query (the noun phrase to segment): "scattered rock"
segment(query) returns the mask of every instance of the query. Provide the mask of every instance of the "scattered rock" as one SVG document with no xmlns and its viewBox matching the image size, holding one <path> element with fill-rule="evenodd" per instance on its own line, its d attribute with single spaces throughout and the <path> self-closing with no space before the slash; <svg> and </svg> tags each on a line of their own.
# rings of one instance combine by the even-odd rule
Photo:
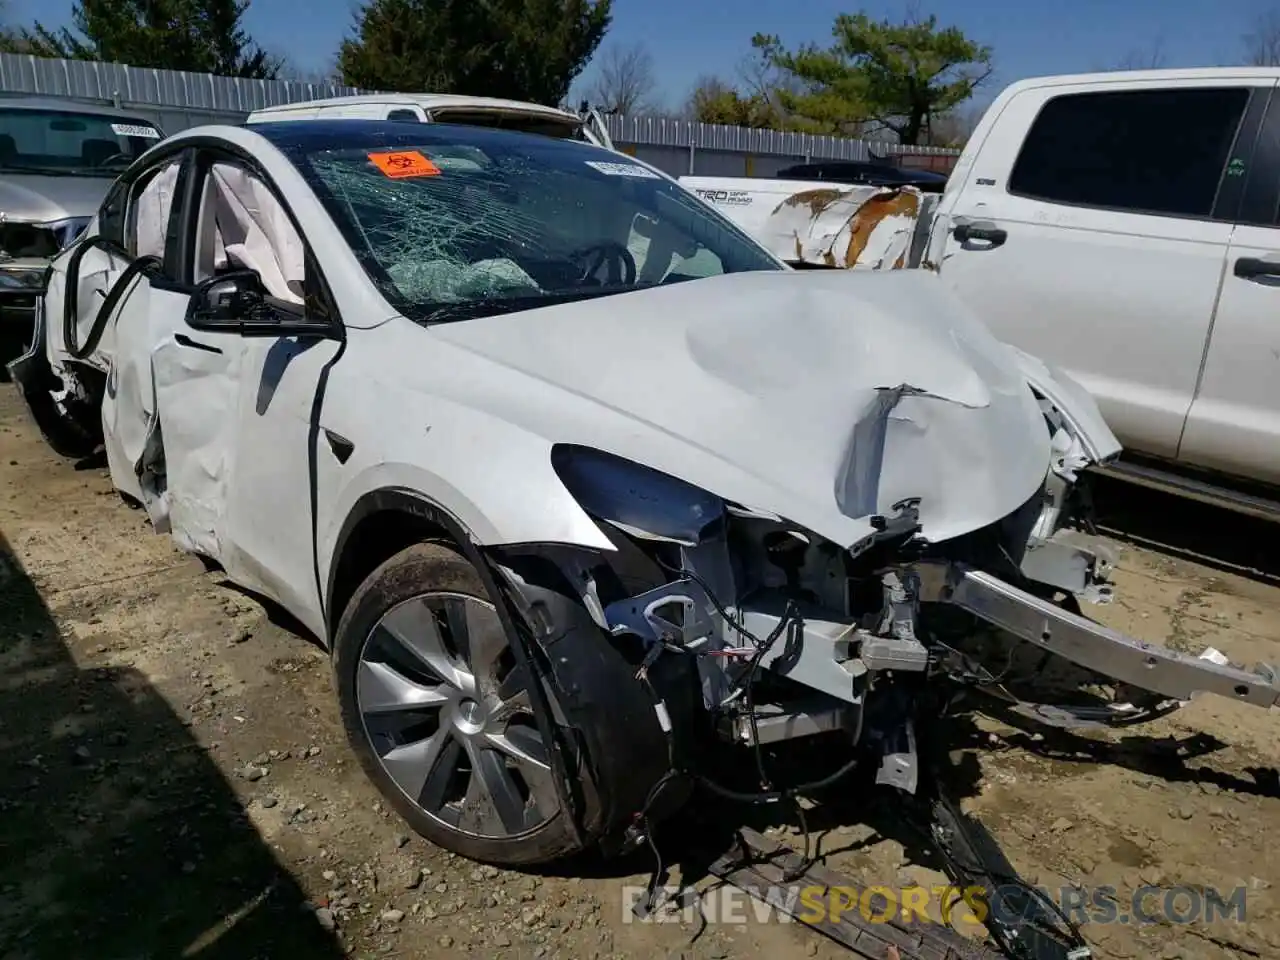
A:
<svg viewBox="0 0 1280 960">
<path fill-rule="evenodd" d="M 1061 833 L 1071 829 L 1073 823 L 1065 817 L 1060 817 L 1052 823 L 1050 828 L 1053 833 Z"/>
<path fill-rule="evenodd" d="M 315 910 L 314 914 L 318 922 L 323 929 L 330 932 L 334 931 L 337 925 L 333 912 L 327 908 L 320 908 Z"/>
<path fill-rule="evenodd" d="M 266 809 L 274 808 L 278 804 L 278 800 L 275 797 L 267 796 L 260 799 L 260 806 Z"/>
<path fill-rule="evenodd" d="M 386 923 L 397 924 L 404 920 L 405 914 L 402 910 L 393 908 L 385 911 L 381 915 L 381 920 Z"/>
<path fill-rule="evenodd" d="M 322 872 L 322 878 L 328 882 L 332 883 L 337 877 L 336 871 L 327 869 Z"/>
<path fill-rule="evenodd" d="M 439 937 L 438 942 L 441 947 L 448 948 L 453 947 L 454 941 L 452 937 L 446 934 Z"/>
<path fill-rule="evenodd" d="M 268 768 L 247 764 L 238 772 L 242 778 L 251 782 L 255 782 L 265 777 L 268 773 Z"/>
<path fill-rule="evenodd" d="M 396 849 L 402 848 L 408 844 L 410 839 L 406 834 L 397 834 L 393 839 L 393 844 Z"/>
</svg>

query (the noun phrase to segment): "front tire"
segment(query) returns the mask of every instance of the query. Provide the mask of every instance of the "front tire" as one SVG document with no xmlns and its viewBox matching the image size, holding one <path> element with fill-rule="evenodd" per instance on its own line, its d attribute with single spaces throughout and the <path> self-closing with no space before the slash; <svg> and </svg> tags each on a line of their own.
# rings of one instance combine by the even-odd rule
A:
<svg viewBox="0 0 1280 960">
<path fill-rule="evenodd" d="M 525 678 L 479 571 L 451 545 L 424 542 L 401 551 L 372 572 L 349 601 L 334 636 L 333 663 L 344 728 L 365 772 L 410 826 L 436 845 L 470 859 L 513 866 L 539 864 L 561 859 L 617 829 L 639 810 L 649 786 L 664 771 L 654 767 L 654 715 L 625 660 L 589 618 L 577 620 L 574 605 L 559 604 L 561 621 L 571 621 L 555 642 L 555 660 L 568 674 L 553 670 L 544 690 L 557 718 L 585 838 L 580 843 L 556 792 L 548 746 L 542 739 Z"/>
</svg>

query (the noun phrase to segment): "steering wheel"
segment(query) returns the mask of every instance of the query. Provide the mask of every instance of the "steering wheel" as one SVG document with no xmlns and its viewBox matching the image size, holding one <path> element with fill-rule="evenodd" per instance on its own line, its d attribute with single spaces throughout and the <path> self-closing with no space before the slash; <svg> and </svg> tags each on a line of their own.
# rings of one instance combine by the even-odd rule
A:
<svg viewBox="0 0 1280 960">
<path fill-rule="evenodd" d="M 579 283 L 584 283 L 594 277 L 601 268 L 607 265 L 608 269 L 604 283 L 608 285 L 634 285 L 638 272 L 634 257 L 626 246 L 618 242 L 607 240 L 580 249 L 569 256 L 571 261 L 582 266 L 582 272 L 579 277 Z"/>
<path fill-rule="evenodd" d="M 100 167 L 104 167 L 119 162 L 124 162 L 126 165 L 132 161 L 132 157 L 129 153 L 120 152 L 99 161 L 95 166 Z"/>
</svg>

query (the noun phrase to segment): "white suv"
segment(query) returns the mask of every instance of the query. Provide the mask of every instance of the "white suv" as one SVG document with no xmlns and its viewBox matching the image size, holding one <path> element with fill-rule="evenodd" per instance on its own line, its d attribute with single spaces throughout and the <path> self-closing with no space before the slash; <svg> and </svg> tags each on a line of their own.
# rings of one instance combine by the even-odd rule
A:
<svg viewBox="0 0 1280 960">
<path fill-rule="evenodd" d="M 104 445 L 114 485 L 178 543 L 289 610 L 331 649 L 345 729 L 368 774 L 414 828 L 446 848 L 480 860 L 525 864 L 636 836 L 627 830 L 678 806 L 693 781 L 714 787 L 697 759 L 712 730 L 756 745 L 827 732 L 882 749 L 882 782 L 914 790 L 913 705 L 950 676 L 981 686 L 991 680 L 963 653 L 976 615 L 1130 685 L 1126 702 L 1106 706 L 1126 720 L 1205 690 L 1268 707 L 1278 696 L 1272 677 L 1138 643 L 1086 620 L 1075 600 L 1105 596 L 1099 557 L 1058 537 L 1079 469 L 1120 449 L 1083 391 L 997 341 L 926 272 L 871 275 L 794 272 L 680 185 L 645 165 L 584 142 L 452 124 L 320 120 L 187 130 L 149 151 L 116 184 L 83 239 L 58 259 L 38 316 L 38 342 L 11 370 L 48 437 L 69 455 Z"/>
</svg>

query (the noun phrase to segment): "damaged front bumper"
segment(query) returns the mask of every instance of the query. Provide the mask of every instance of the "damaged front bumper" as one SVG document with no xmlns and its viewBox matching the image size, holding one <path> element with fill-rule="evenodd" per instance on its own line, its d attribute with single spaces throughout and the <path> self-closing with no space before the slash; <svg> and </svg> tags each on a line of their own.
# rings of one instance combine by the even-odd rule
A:
<svg viewBox="0 0 1280 960">
<path fill-rule="evenodd" d="M 1155 644 L 1138 640 L 1035 596 L 985 572 L 957 564 L 923 563 L 910 567 L 920 586 L 919 600 L 953 605 L 1035 646 L 1116 681 L 1184 702 L 1206 692 L 1266 708 L 1280 703 L 1280 677 L 1271 665 L 1258 665 L 1251 672 L 1201 656 L 1195 657 Z"/>
<path fill-rule="evenodd" d="M 682 579 L 606 607 L 602 616 L 612 632 L 638 635 L 654 650 L 665 647 L 700 656 L 701 661 L 749 657 L 760 649 L 738 639 L 778 637 L 759 656 L 758 665 L 847 704 L 861 707 L 872 677 L 878 673 L 924 673 L 936 664 L 933 651 L 918 636 L 918 619 L 931 603 L 953 606 L 1024 641 L 1114 681 L 1170 700 L 1185 701 L 1206 692 L 1264 708 L 1280 703 L 1280 676 L 1272 666 L 1260 665 L 1250 671 L 1136 639 L 1063 608 L 984 571 L 959 563 L 929 560 L 906 565 L 885 576 L 885 602 L 880 620 L 871 630 L 821 607 L 796 606 L 779 595 L 767 595 L 722 612 L 697 579 Z M 703 671 L 704 697 L 708 709 L 722 709 L 732 687 L 732 671 L 715 668 Z M 813 730 L 832 727 L 833 723 L 814 724 Z M 1071 556 L 1092 557 L 1080 549 Z M 735 621 L 725 626 L 724 613 Z"/>
</svg>

